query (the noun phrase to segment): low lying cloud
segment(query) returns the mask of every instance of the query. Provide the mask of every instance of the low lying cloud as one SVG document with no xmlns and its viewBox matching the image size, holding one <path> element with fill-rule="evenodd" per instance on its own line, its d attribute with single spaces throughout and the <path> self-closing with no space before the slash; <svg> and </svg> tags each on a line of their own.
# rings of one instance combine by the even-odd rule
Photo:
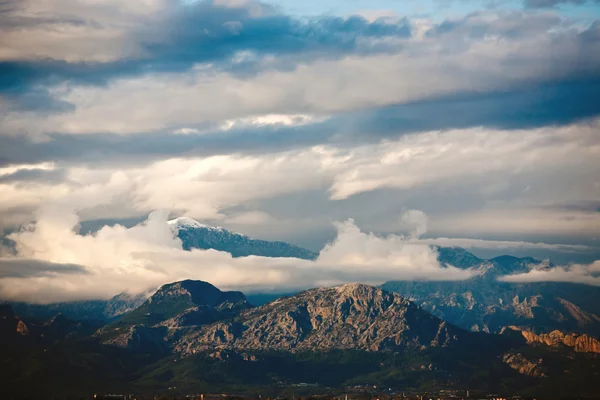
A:
<svg viewBox="0 0 600 400">
<path fill-rule="evenodd" d="M 201 279 L 226 289 L 239 289 L 248 291 L 301 289 L 318 286 L 326 286 L 356 281 L 378 284 L 390 279 L 401 280 L 422 279 L 437 280 L 469 279 L 473 272 L 442 266 L 437 262 L 437 252 L 428 245 L 407 242 L 407 238 L 400 236 L 379 237 L 371 233 L 364 233 L 350 220 L 336 224 L 338 232 L 336 239 L 324 248 L 316 261 L 294 259 L 256 257 L 232 258 L 230 254 L 213 250 L 200 250 L 184 251 L 179 239 L 175 237 L 167 223 L 168 212 L 153 212 L 144 223 L 128 228 L 118 225 L 111 227 L 105 226 L 94 234 L 82 235 L 75 232 L 79 220 L 74 213 L 55 208 L 41 210 L 35 223 L 10 236 L 15 245 L 22 271 L 19 275 L 8 274 L 0 279 L 0 291 L 4 299 L 50 302 L 64 300 L 106 298 L 123 291 L 141 292 L 168 282 L 184 279 Z M 83 264 L 88 274 L 63 274 L 55 276 L 49 273 L 39 273 L 43 266 L 54 272 L 81 272 L 75 266 L 67 267 L 63 264 Z"/>
<path fill-rule="evenodd" d="M 413 233 L 407 236 L 399 235 L 379 236 L 361 231 L 352 219 L 335 223 L 337 234 L 335 240 L 325 246 L 315 261 L 286 258 L 269 258 L 256 256 L 233 258 L 229 253 L 212 250 L 183 251 L 181 242 L 167 223 L 169 213 L 165 211 L 152 212 L 146 221 L 130 228 L 118 225 L 103 227 L 95 233 L 83 235 L 77 233 L 78 217 L 73 211 L 54 206 L 40 209 L 36 221 L 8 237 L 14 242 L 17 256 L 22 258 L 0 259 L 0 291 L 4 299 L 40 302 L 104 298 L 123 292 L 139 293 L 172 281 L 187 279 L 202 279 L 223 288 L 251 291 L 295 290 L 358 281 L 371 284 L 379 284 L 389 280 L 459 280 L 471 278 L 476 272 L 439 264 L 437 251 L 430 244 L 469 244 L 467 239 L 419 239 L 419 235 L 426 232 L 427 215 L 417 210 L 409 210 L 400 218 L 401 222 L 416 223 Z M 495 242 L 475 241 L 471 247 L 494 247 L 502 248 L 535 246 L 542 245 L 516 242 Z"/>
<path fill-rule="evenodd" d="M 520 249 L 538 249 L 565 252 L 576 252 L 589 251 L 590 247 L 583 245 L 561 244 L 554 244 L 538 242 L 491 240 L 464 238 L 450 238 L 446 237 L 428 238 L 421 238 L 428 230 L 429 217 L 423 211 L 417 210 L 407 210 L 400 216 L 400 223 L 401 227 L 410 231 L 410 237 L 400 237 L 406 243 L 422 245 L 434 245 L 444 247 L 459 247 L 467 249 L 493 249 L 502 250 L 509 249 L 513 250 Z"/>
<path fill-rule="evenodd" d="M 589 246 L 581 245 L 559 244 L 554 244 L 539 242 L 513 241 L 504 241 L 462 238 L 448 238 L 442 237 L 436 238 L 412 240 L 408 242 L 417 242 L 421 244 L 425 244 L 436 245 L 444 247 L 459 247 L 467 249 L 518 249 L 537 249 L 558 251 L 565 252 L 578 252 L 590 250 Z"/>
<path fill-rule="evenodd" d="M 590 264 L 574 264 L 567 266 L 562 266 L 549 269 L 534 269 L 528 273 L 511 275 L 502 277 L 499 280 L 506 282 L 569 282 L 586 284 L 600 286 L 600 260 L 597 260 Z"/>
<path fill-rule="evenodd" d="M 84 267 L 74 264 L 63 264 L 31 259 L 11 258 L 0 258 L 0 278 L 24 278 L 34 276 L 53 276 L 67 274 L 87 274 L 88 272 Z"/>
</svg>

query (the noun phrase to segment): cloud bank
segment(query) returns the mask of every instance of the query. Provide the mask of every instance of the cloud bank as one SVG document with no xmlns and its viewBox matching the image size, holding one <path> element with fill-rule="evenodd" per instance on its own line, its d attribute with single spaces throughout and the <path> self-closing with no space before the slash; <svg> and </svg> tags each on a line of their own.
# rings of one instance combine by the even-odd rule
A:
<svg viewBox="0 0 600 400">
<path fill-rule="evenodd" d="M 140 293 L 169 282 L 185 279 L 198 279 L 208 281 L 222 288 L 249 291 L 271 291 L 294 290 L 358 281 L 373 284 L 380 284 L 388 280 L 461 280 L 471 278 L 477 272 L 441 265 L 437 260 L 438 253 L 431 244 L 448 244 L 446 239 L 438 240 L 419 239 L 418 235 L 425 232 L 422 222 L 427 216 L 416 210 L 408 210 L 400 220 L 420 222 L 410 236 L 394 235 L 382 236 L 361 232 L 352 219 L 336 223 L 337 237 L 324 247 L 315 261 L 285 258 L 269 258 L 254 256 L 233 259 L 229 253 L 212 250 L 183 251 L 181 242 L 167 222 L 168 211 L 152 212 L 146 221 L 130 228 L 119 225 L 103 227 L 96 232 L 84 235 L 77 233 L 78 217 L 71 211 L 55 207 L 41 209 L 35 221 L 8 237 L 14 242 L 17 258 L 0 259 L 0 291 L 4 300 L 21 300 L 39 302 L 108 298 L 120 292 Z M 532 276 L 532 280 L 568 280 L 596 284 L 596 278 L 590 281 L 590 268 L 584 274 L 579 267 L 572 267 L 542 277 Z M 540 244 L 476 241 L 473 246 L 536 247 Z M 531 278 L 517 276 L 506 278 L 510 281 L 523 281 Z"/>
<path fill-rule="evenodd" d="M 457 279 L 462 273 L 438 267 L 428 244 L 493 250 L 498 253 L 525 249 L 586 264 L 600 257 L 600 136 L 600 24 L 592 0 L 530 0 L 485 7 L 479 2 L 466 2 L 425 15 L 401 4 L 406 13 L 374 11 L 350 1 L 344 14 L 319 13 L 306 17 L 260 1 L 85 0 L 3 0 L 0 9 L 0 231 L 14 238 L 22 261 L 4 266 L 2 289 L 13 295 L 50 299 L 108 295 L 129 286 L 137 290 L 179 278 L 204 277 L 219 284 L 264 289 L 260 282 L 307 285 L 350 280 L 397 278 Z M 285 240 L 317 250 L 328 244 L 317 263 L 297 265 L 295 260 L 230 259 L 227 255 L 201 252 L 181 253 L 180 244 L 161 226 L 164 214 L 155 214 L 139 226 L 153 210 L 167 210 L 267 239 Z M 78 225 L 93 227 L 94 234 L 75 234 Z M 37 221 L 26 231 L 14 232 L 31 220 Z M 93 288 L 94 277 L 106 287 Z M 197 266 L 218 265 L 220 270 Z"/>
<path fill-rule="evenodd" d="M 499 280 L 506 282 L 520 283 L 525 282 L 569 282 L 586 284 L 600 286 L 600 259 L 590 264 L 573 264 L 566 266 L 561 266 L 553 268 L 549 270 L 533 270 L 524 274 L 518 274 L 501 277 Z"/>
<path fill-rule="evenodd" d="M 65 274 L 88 274 L 87 270 L 83 267 L 79 265 L 54 263 L 31 259 L 11 258 L 0 258 L 0 278 L 24 278 L 34 276 L 55 276 Z"/>
<path fill-rule="evenodd" d="M 337 238 L 323 249 L 316 261 L 256 257 L 232 258 L 230 254 L 213 250 L 200 250 L 184 251 L 180 242 L 167 223 L 168 212 L 153 212 L 144 223 L 128 228 L 118 225 L 111 227 L 106 226 L 93 234 L 81 235 L 75 232 L 78 222 L 76 215 L 55 208 L 41 210 L 35 223 L 8 237 L 14 241 L 17 254 L 28 259 L 14 259 L 11 271 L 18 265 L 18 273 L 8 273 L 0 279 L 0 287 L 3 298 L 42 302 L 109 297 L 123 291 L 139 293 L 167 282 L 184 279 L 202 279 L 223 288 L 232 288 L 250 291 L 300 289 L 355 281 L 381 283 L 389 279 L 418 279 L 449 280 L 469 278 L 472 273 L 452 267 L 442 267 L 437 261 L 437 252 L 427 245 L 408 243 L 404 237 L 392 236 L 384 238 L 361 232 L 351 220 L 337 224 Z M 85 264 L 85 270 L 65 264 Z M 66 275 L 82 271 L 86 274 Z M 64 273 L 58 277 L 51 273 Z"/>
</svg>

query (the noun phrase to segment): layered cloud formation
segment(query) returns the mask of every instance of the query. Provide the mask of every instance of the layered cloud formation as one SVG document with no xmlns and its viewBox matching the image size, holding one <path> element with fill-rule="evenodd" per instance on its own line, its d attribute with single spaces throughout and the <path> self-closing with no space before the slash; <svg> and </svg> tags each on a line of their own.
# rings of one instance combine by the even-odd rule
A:
<svg viewBox="0 0 600 400">
<path fill-rule="evenodd" d="M 37 217 L 37 221 L 9 237 L 14 241 L 19 258 L 0 258 L 0 287 L 4 298 L 43 302 L 83 299 L 106 298 L 123 291 L 140 293 L 167 282 L 184 279 L 199 279 L 211 282 L 221 287 L 249 290 L 292 290 L 357 281 L 381 283 L 389 279 L 439 279 L 444 280 L 467 279 L 473 273 L 452 267 L 442 267 L 437 260 L 437 252 L 429 246 L 400 236 L 379 237 L 361 232 L 352 220 L 337 224 L 337 238 L 322 250 L 316 261 L 285 258 L 269 258 L 254 256 L 233 259 L 229 253 L 212 250 L 183 251 L 181 242 L 167 222 L 168 212 L 153 212 L 144 223 L 130 228 L 120 226 L 104 227 L 94 234 L 78 235 L 74 230 L 78 222 L 75 215 L 55 208 L 43 210 Z M 21 269 L 15 272 L 15 266 L 20 265 Z M 83 268 L 72 263 L 78 263 L 87 267 Z"/>
<path fill-rule="evenodd" d="M 123 267 L 123 283 L 146 286 L 196 273 L 183 265 L 208 263 L 223 265 L 213 282 L 232 287 L 238 282 L 252 282 L 238 263 L 249 263 L 272 278 L 270 284 L 298 281 L 304 284 L 376 278 L 459 279 L 453 270 L 440 269 L 426 244 L 435 244 L 514 253 L 530 251 L 587 267 L 564 267 L 560 279 L 590 282 L 589 264 L 600 257 L 600 30 L 600 9 L 596 1 L 522 1 L 493 6 L 485 2 L 450 2 L 437 13 L 422 14 L 428 3 L 389 3 L 389 10 L 371 10 L 369 2 L 356 2 L 353 12 L 334 15 L 323 9 L 304 16 L 285 9 L 285 2 L 269 4 L 251 0 L 178 1 L 174 0 L 91 1 L 87 0 L 9 0 L 0 2 L 0 227 L 17 242 L 19 261 L 3 259 L 1 287 L 13 297 L 40 290 L 39 301 L 57 297 L 57 288 L 79 298 L 78 287 L 99 296 L 124 287 L 115 278 Z M 286 240 L 321 251 L 319 265 L 291 266 L 280 260 L 235 260 L 221 254 L 182 253 L 175 239 L 158 229 L 157 214 L 136 228 L 153 210 L 166 210 L 268 239 Z M 115 248 L 113 257 L 100 267 L 93 262 L 120 240 L 132 248 Z M 363 249 L 356 267 L 343 253 L 353 246 Z M 93 291 L 94 276 L 107 276 L 106 290 Z M 72 233 L 77 224 L 98 232 L 91 235 Z M 13 234 L 30 221 L 38 221 L 33 231 Z M 380 274 L 372 278 L 362 274 L 377 267 Z M 556 280 L 558 275 L 540 275 L 536 279 Z M 101 227 L 118 222 L 128 227 Z M 138 254 L 152 254 L 150 262 Z"/>
</svg>

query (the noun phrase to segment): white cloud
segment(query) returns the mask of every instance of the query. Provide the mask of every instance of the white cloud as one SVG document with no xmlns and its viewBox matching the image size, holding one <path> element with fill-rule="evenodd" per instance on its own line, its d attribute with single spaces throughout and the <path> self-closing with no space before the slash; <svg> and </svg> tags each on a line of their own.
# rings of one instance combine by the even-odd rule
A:
<svg viewBox="0 0 600 400">
<path fill-rule="evenodd" d="M 590 264 L 574 264 L 567 266 L 561 266 L 549 270 L 535 269 L 527 273 L 505 276 L 500 278 L 501 281 L 510 282 L 570 282 L 587 284 L 600 286 L 600 260 L 597 260 Z"/>
<path fill-rule="evenodd" d="M 40 210 L 35 223 L 9 237 L 15 241 L 18 255 L 29 260 L 58 264 L 75 264 L 85 266 L 86 275 L 37 276 L 22 278 L 0 278 L 0 289 L 4 298 L 46 302 L 73 299 L 108 297 L 121 291 L 140 292 L 167 282 L 182 279 L 203 279 L 220 287 L 249 290 L 296 289 L 355 281 L 378 283 L 391 279 L 463 279 L 471 276 L 471 272 L 441 267 L 437 261 L 437 254 L 427 245 L 405 243 L 405 238 L 394 236 L 383 238 L 361 232 L 351 220 L 337 224 L 338 234 L 336 240 L 325 247 L 316 261 L 257 257 L 233 258 L 227 253 L 211 250 L 184 251 L 168 225 L 166 212 L 153 212 L 145 223 L 130 228 L 105 226 L 94 234 L 80 235 L 73 231 L 78 222 L 76 215 L 69 211 L 57 208 L 47 208 Z"/>
<path fill-rule="evenodd" d="M 332 59 L 319 59 L 308 62 L 299 57 L 294 68 L 280 68 L 289 65 L 289 56 L 269 55 L 258 59 L 257 74 L 239 75 L 217 69 L 211 62 L 199 63 L 188 72 L 146 73 L 135 77 L 115 79 L 106 86 L 74 85 L 53 87 L 50 92 L 57 99 L 73 104 L 77 110 L 58 115 L 43 116 L 20 112 L 9 113 L 5 120 L 3 134 L 27 133 L 37 135 L 52 132 L 65 132 L 77 134 L 104 132 L 135 134 L 164 130 L 173 131 L 206 123 L 226 124 L 230 121 L 270 121 L 273 115 L 288 116 L 311 116 L 315 118 L 365 108 L 412 102 L 465 92 L 501 91 L 531 83 L 555 80 L 596 70 L 600 64 L 599 49 L 591 42 L 587 43 L 591 48 L 583 50 L 575 29 L 551 35 L 549 31 L 565 23 L 555 16 L 543 14 L 521 15 L 474 15 L 458 23 L 455 29 L 443 35 L 437 35 L 392 39 L 396 42 L 386 53 L 349 55 Z M 478 29 L 490 32 L 486 38 L 471 34 Z M 51 36 L 47 39 L 55 46 L 61 42 Z M 91 49 L 90 39 L 82 38 L 81 42 Z M 113 41 L 122 47 L 126 41 L 117 38 Z M 134 54 L 136 49 L 119 49 Z M 97 57 L 110 57 L 98 51 Z M 488 40 L 497 36 L 503 40 Z M 13 38 L 10 43 L 21 43 Z M 76 46 L 65 45 L 66 50 Z M 39 34 L 33 38 L 46 36 Z"/>
<path fill-rule="evenodd" d="M 144 55 L 142 43 L 136 39 L 135 34 L 144 24 L 151 23 L 168 4 L 169 0 L 133 0 L 129 1 L 107 0 L 100 1 L 90 0 L 21 0 L 12 3 L 14 9 L 7 15 L 11 22 L 0 27 L 0 60 L 34 60 L 44 59 L 63 60 L 69 62 L 109 62 L 131 57 L 138 57 Z"/>
<path fill-rule="evenodd" d="M 428 226 L 428 218 L 426 214 L 422 211 L 418 210 L 408 210 L 403 213 L 400 219 L 401 225 L 408 225 L 412 232 L 412 237 L 417 238 L 427 232 Z"/>
<path fill-rule="evenodd" d="M 26 222 L 35 209 L 44 204 L 57 203 L 76 211 L 82 219 L 126 218 L 143 216 L 156 209 L 165 209 L 216 223 L 236 224 L 235 219 L 262 221 L 275 229 L 285 219 L 292 222 L 300 215 L 307 219 L 305 206 L 301 204 L 284 216 L 265 218 L 272 211 L 255 208 L 258 202 L 285 195 L 328 192 L 337 205 L 328 206 L 325 196 L 320 204 L 311 204 L 311 214 L 320 213 L 321 227 L 329 220 L 373 215 L 377 211 L 366 207 L 331 216 L 325 208 L 347 208 L 348 199 L 365 192 L 391 188 L 403 193 L 404 202 L 412 196 L 430 197 L 426 206 L 443 211 L 421 210 L 432 216 L 430 221 L 415 221 L 417 214 L 404 221 L 387 219 L 383 225 L 374 222 L 369 228 L 375 231 L 411 231 L 422 234 L 426 228 L 437 235 L 449 237 L 524 233 L 528 235 L 599 236 L 600 216 L 592 206 L 599 199 L 600 153 L 599 121 L 567 126 L 508 131 L 478 128 L 414 134 L 379 143 L 346 148 L 327 145 L 265 155 L 244 156 L 235 154 L 202 158 L 171 159 L 145 164 L 76 167 L 57 164 L 46 168 L 65 168 L 65 178 L 57 182 L 38 180 L 0 183 L 3 199 L 0 205 L 0 219 L 6 228 Z M 288 223 L 288 229 L 303 229 L 301 224 Z M 590 203 L 587 209 L 563 207 Z M 474 242 L 462 242 L 465 247 L 480 246 Z M 17 171 L 11 166 L 5 173 Z M 447 203 L 458 209 L 445 208 Z M 496 247 L 507 248 L 507 242 Z M 239 215 L 243 209 L 246 216 Z"/>
<path fill-rule="evenodd" d="M 559 172 L 567 169 L 573 173 L 585 176 L 593 171 L 600 174 L 600 165 L 597 161 L 600 154 L 600 140 L 597 133 L 600 128 L 600 121 L 564 127 L 551 127 L 528 130 L 503 131 L 479 128 L 424 133 L 405 136 L 395 141 L 385 141 L 380 144 L 357 147 L 345 152 L 331 153 L 325 166 L 336 172 L 331 192 L 332 199 L 343 199 L 358 193 L 388 187 L 407 189 L 432 182 L 447 182 L 457 179 L 485 178 L 496 172 L 501 172 L 508 179 L 534 171 L 545 173 Z M 561 196 L 568 196 L 573 194 L 565 193 Z"/>
<path fill-rule="evenodd" d="M 459 247 L 467 249 L 495 249 L 499 250 L 512 249 L 538 249 L 567 252 L 578 252 L 591 250 L 588 246 L 580 245 L 558 244 L 552 244 L 540 242 L 535 243 L 522 241 L 513 241 L 489 240 L 466 238 L 448 238 L 444 237 L 430 238 L 421 238 L 426 232 L 427 234 L 429 218 L 423 211 L 417 210 L 406 210 L 400 218 L 401 226 L 407 228 L 411 231 L 410 237 L 401 239 L 408 243 L 422 245 L 435 245 L 445 247 Z"/>
</svg>

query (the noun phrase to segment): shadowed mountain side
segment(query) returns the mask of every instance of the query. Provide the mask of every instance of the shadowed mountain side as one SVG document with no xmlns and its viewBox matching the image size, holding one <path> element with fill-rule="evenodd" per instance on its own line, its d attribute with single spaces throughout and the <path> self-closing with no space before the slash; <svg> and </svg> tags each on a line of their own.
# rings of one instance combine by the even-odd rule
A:
<svg viewBox="0 0 600 400">
<path fill-rule="evenodd" d="M 198 249 L 212 249 L 230 253 L 234 257 L 242 257 L 252 255 L 267 257 L 278 257 L 295 258 L 311 260 L 316 259 L 318 254 L 310 251 L 284 242 L 276 241 L 269 241 L 254 239 L 239 233 L 229 231 L 223 228 L 208 226 L 186 217 L 181 217 L 168 222 L 170 226 L 180 239 L 185 250 Z"/>
</svg>

